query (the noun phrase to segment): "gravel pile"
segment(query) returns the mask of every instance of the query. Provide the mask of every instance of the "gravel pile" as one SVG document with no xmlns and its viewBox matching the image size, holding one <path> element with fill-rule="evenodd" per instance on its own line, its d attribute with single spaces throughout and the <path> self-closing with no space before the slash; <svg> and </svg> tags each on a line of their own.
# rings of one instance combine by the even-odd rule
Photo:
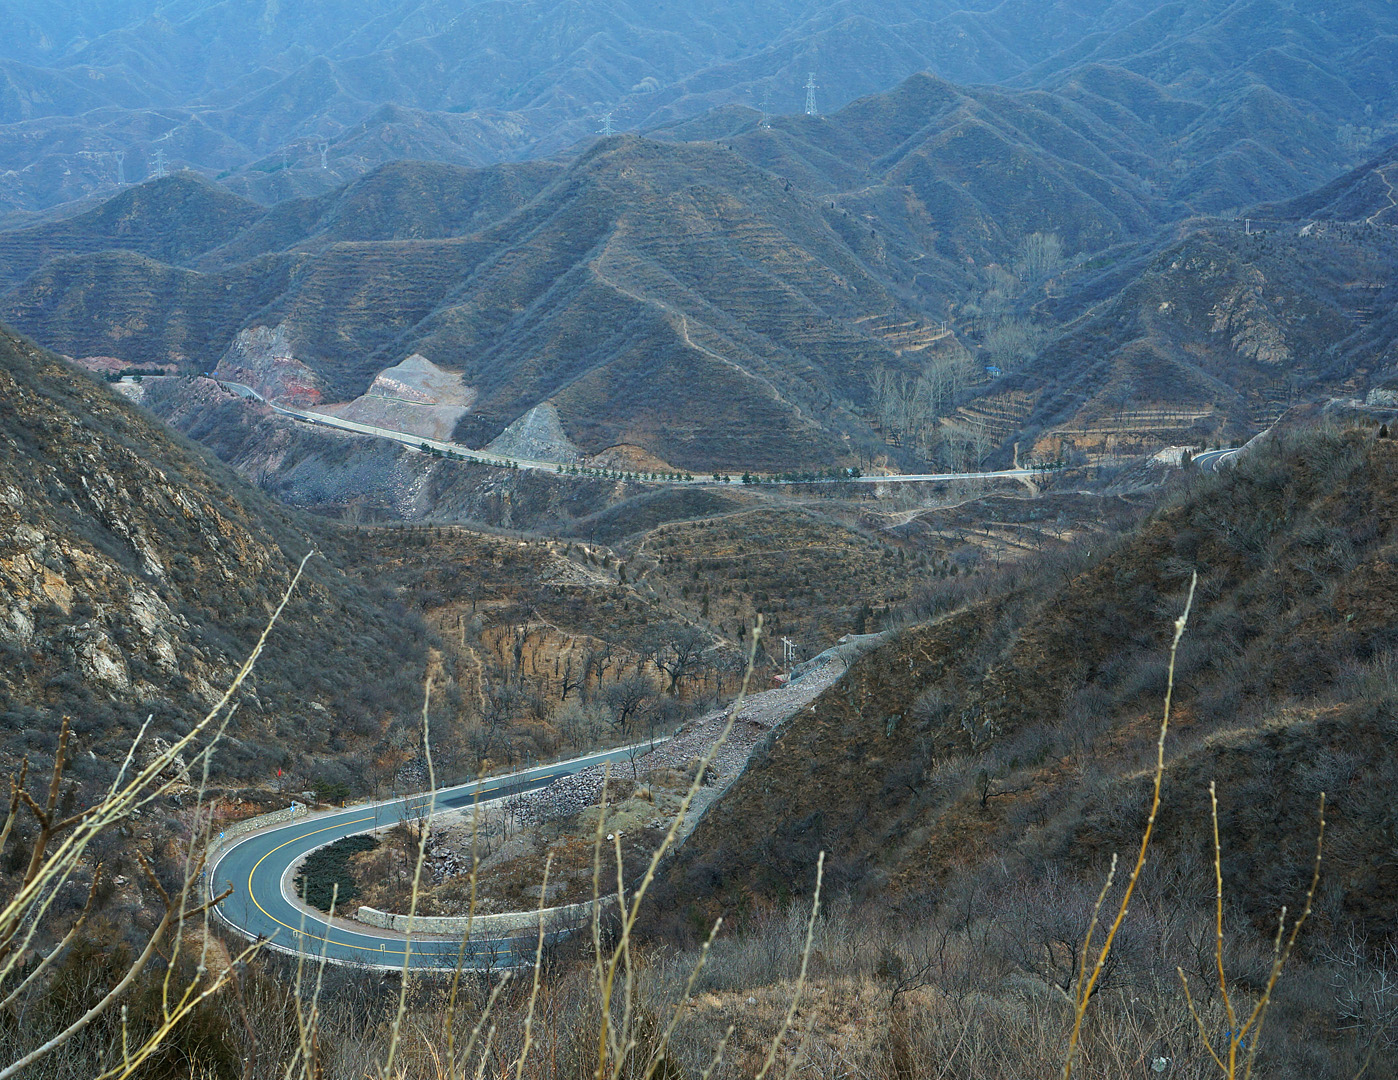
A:
<svg viewBox="0 0 1398 1080">
<path fill-rule="evenodd" d="M 797 682 L 747 697 L 739 710 L 731 734 L 718 751 L 709 769 L 707 784 L 722 789 L 741 773 L 756 746 L 770 731 L 812 701 L 847 670 L 844 661 L 834 657 L 828 662 L 807 670 Z M 522 821 L 536 823 L 570 816 L 598 802 L 601 796 L 605 766 L 593 766 L 561 779 L 539 790 L 519 796 L 511 805 Z M 721 735 L 727 721 L 728 709 L 711 712 L 685 725 L 675 736 L 634 761 L 637 775 L 657 769 L 671 769 L 682 772 L 693 770 Z M 612 776 L 631 777 L 632 762 L 622 761 L 611 765 Z"/>
</svg>

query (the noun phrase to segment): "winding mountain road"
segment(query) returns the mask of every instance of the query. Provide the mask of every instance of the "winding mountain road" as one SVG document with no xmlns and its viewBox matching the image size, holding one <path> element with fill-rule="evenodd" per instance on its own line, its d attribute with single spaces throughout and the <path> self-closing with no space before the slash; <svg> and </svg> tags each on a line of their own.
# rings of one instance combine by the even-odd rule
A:
<svg viewBox="0 0 1398 1080">
<path fill-rule="evenodd" d="M 1209 472 L 1217 472 L 1223 464 L 1232 460 L 1243 448 L 1242 447 L 1207 451 L 1193 457 L 1193 464 L 1202 471 Z"/>
<path fill-rule="evenodd" d="M 307 817 L 239 839 L 217 853 L 207 875 L 209 888 L 215 894 L 231 886 L 235 892 L 217 909 L 221 919 L 236 932 L 252 940 L 267 940 L 276 948 L 342 963 L 402 968 L 406 952 L 411 968 L 454 968 L 463 949 L 460 937 L 405 935 L 328 918 L 290 899 L 292 869 L 303 856 L 338 839 L 387 827 L 423 814 L 453 810 L 543 787 L 555 780 L 592 765 L 622 761 L 647 742 L 436 791 Z M 480 937 L 465 944 L 466 967 L 507 967 L 517 961 L 511 941 Z"/>
<path fill-rule="evenodd" d="M 559 463 L 512 457 L 475 450 L 462 445 L 360 423 L 329 414 L 279 405 L 267 399 L 253 388 L 241 383 L 217 380 L 228 390 L 242 397 L 259 401 L 277 413 L 300 421 L 388 439 L 419 450 L 425 447 L 478 463 L 540 470 L 567 477 Z M 840 482 L 875 484 L 931 482 L 956 482 L 999 479 L 1026 479 L 1042 475 L 1042 471 L 1026 468 L 1014 468 L 989 472 L 877 475 L 859 476 L 844 480 L 782 481 L 786 483 L 810 484 Z M 649 483 L 689 486 L 711 485 L 717 482 L 697 475 L 691 479 L 662 479 L 645 481 Z"/>
</svg>

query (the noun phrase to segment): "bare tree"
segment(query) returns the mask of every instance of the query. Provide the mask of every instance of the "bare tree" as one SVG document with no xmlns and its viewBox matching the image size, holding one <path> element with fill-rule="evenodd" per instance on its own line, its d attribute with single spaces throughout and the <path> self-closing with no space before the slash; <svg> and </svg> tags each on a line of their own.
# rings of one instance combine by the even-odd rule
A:
<svg viewBox="0 0 1398 1080">
<path fill-rule="evenodd" d="M 1036 232 L 1026 237 L 1020 247 L 1014 266 L 1016 273 L 1024 280 L 1037 282 L 1052 276 L 1063 264 L 1063 244 L 1057 234 Z"/>
<path fill-rule="evenodd" d="M 571 651 L 566 660 L 561 677 L 561 686 L 560 701 L 566 701 L 570 692 L 576 690 L 581 691 L 585 684 L 587 676 L 586 663 L 577 664 Z"/>
<path fill-rule="evenodd" d="M 710 645 L 709 635 L 698 628 L 688 624 L 670 623 L 656 628 L 647 638 L 646 645 L 648 657 L 669 677 L 669 693 L 676 695 L 683 680 L 696 678 L 703 664 L 704 655 Z"/>
<path fill-rule="evenodd" d="M 602 642 L 590 648 L 585 655 L 584 662 L 583 679 L 585 683 L 590 677 L 600 686 L 608 670 L 616 664 L 615 646 L 610 642 Z"/>
<path fill-rule="evenodd" d="M 624 732 L 630 727 L 632 721 L 655 692 L 654 686 L 643 674 L 633 673 L 608 686 L 603 693 L 603 699 L 611 712 L 613 725 Z"/>
</svg>

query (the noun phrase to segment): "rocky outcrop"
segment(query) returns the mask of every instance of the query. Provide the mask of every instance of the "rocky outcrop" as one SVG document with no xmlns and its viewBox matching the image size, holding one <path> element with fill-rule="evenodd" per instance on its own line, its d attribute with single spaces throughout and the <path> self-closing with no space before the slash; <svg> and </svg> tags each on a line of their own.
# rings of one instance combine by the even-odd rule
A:
<svg viewBox="0 0 1398 1080">
<path fill-rule="evenodd" d="M 248 385 L 267 398 L 282 404 L 304 407 L 320 403 L 324 396 L 324 383 L 312 370 L 296 358 L 292 330 L 283 322 L 275 327 L 258 326 L 240 331 L 220 361 L 215 372 L 219 378 Z"/>
<path fill-rule="evenodd" d="M 144 717 L 154 718 L 145 745 L 173 742 L 222 695 L 290 581 L 296 562 L 315 546 L 345 566 L 345 553 L 311 521 L 297 522 L 123 401 L 111 388 L 0 330 L 0 724 L 0 766 L 47 751 L 62 716 L 69 716 L 85 762 L 120 761 Z M 265 778 L 310 753 L 319 771 L 336 752 L 352 752 L 343 714 L 355 686 L 373 685 L 380 699 L 416 697 L 413 617 L 376 607 L 361 585 L 321 561 L 312 565 L 256 673 L 241 695 L 221 769 Z M 378 642 L 348 664 L 339 645 L 366 634 Z M 358 726 L 375 734 L 385 718 L 364 712 Z"/>
<path fill-rule="evenodd" d="M 568 463 L 578 463 L 584 456 L 568 437 L 559 419 L 556 408 L 550 402 L 544 402 L 530 410 L 510 425 L 485 448 L 488 452 L 510 457 Z"/>
<path fill-rule="evenodd" d="M 449 440 L 458 422 L 468 411 L 477 396 L 476 390 L 464 384 L 460 375 L 438 367 L 425 357 L 415 353 L 397 365 L 380 372 L 364 395 L 348 403 L 323 406 L 318 410 L 366 425 L 442 440 Z"/>
<path fill-rule="evenodd" d="M 1290 361 L 1292 355 L 1280 317 L 1273 311 L 1264 294 L 1266 279 L 1257 268 L 1248 268 L 1243 281 L 1218 302 L 1211 312 L 1213 333 L 1229 335 L 1232 346 L 1238 353 L 1264 364 L 1279 365 Z"/>
</svg>

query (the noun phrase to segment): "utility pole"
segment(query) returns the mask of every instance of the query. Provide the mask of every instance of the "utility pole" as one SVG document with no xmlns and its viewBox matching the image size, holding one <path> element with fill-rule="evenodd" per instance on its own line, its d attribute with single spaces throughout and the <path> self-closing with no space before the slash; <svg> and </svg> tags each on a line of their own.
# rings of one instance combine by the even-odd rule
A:
<svg viewBox="0 0 1398 1080">
<path fill-rule="evenodd" d="M 604 137 L 611 137 L 614 133 L 614 111 L 609 110 L 603 113 L 600 118 L 603 126 L 596 132 Z"/>
<path fill-rule="evenodd" d="M 809 116 L 819 116 L 816 105 L 815 92 L 817 86 L 814 72 L 810 72 L 805 86 L 806 94 L 805 114 Z"/>
</svg>

